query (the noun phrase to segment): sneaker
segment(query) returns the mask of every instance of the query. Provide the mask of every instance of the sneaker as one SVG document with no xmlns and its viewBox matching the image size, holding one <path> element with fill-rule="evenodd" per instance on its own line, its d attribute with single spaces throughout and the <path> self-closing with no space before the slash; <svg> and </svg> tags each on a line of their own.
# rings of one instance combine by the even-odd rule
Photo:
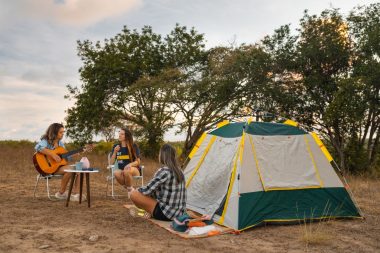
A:
<svg viewBox="0 0 380 253">
<path fill-rule="evenodd" d="M 68 195 L 68 194 L 65 190 L 65 192 L 61 194 L 60 192 L 57 192 L 55 195 L 56 198 L 62 200 L 66 200 Z"/>
<path fill-rule="evenodd" d="M 79 195 L 79 193 L 77 194 L 72 194 L 70 198 L 70 200 L 74 201 L 79 202 L 80 193 Z M 85 195 L 83 193 L 82 195 L 82 201 L 83 201 L 87 200 Z"/>
<path fill-rule="evenodd" d="M 137 208 L 136 206 L 133 206 L 129 208 L 129 212 L 131 216 L 135 218 L 137 217 L 147 219 L 151 218 L 151 214 L 142 209 Z"/>
</svg>

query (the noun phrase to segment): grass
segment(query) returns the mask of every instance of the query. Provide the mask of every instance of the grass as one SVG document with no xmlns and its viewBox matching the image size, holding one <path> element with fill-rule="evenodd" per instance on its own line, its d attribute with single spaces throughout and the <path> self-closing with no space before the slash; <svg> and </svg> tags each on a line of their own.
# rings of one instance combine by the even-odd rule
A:
<svg viewBox="0 0 380 253">
<path fill-rule="evenodd" d="M 367 215 L 371 218 L 380 216 L 380 210 L 378 204 L 380 197 L 380 189 L 379 180 L 369 175 L 345 175 L 346 178 L 349 185 L 348 189 L 352 192 L 354 200 L 361 209 L 365 219 Z M 315 220 L 311 222 L 309 220 L 303 219 L 303 223 L 300 227 L 300 241 L 304 244 L 306 253 L 310 251 L 310 248 L 314 248 L 317 246 L 333 245 L 339 237 L 339 231 L 337 231 L 340 224 L 336 222 L 333 218 L 328 216 L 328 209 L 326 205 L 324 213 L 327 218 L 322 220 Z M 362 221 L 366 223 L 366 220 Z"/>
<path fill-rule="evenodd" d="M 332 226 L 334 218 L 330 214 L 330 206 L 327 202 L 322 214 L 323 219 L 307 219 L 304 217 L 302 221 L 304 223 L 301 227 L 301 241 L 305 244 L 306 252 L 310 246 L 315 245 L 327 244 L 331 243 L 335 236 L 334 226 Z M 354 189 L 363 189 L 363 185 L 358 185 L 358 182 L 363 182 L 363 178 L 359 181 L 354 178 L 356 177 L 352 177 L 348 180 L 353 182 Z M 352 192 L 352 189 L 350 187 L 346 187 L 349 192 Z M 355 203 L 356 202 L 354 198 L 355 194 L 354 193 L 352 197 Z M 336 207 L 338 209 L 333 211 L 339 211 L 340 207 Z M 312 209 L 311 216 L 314 217 Z M 359 207 L 357 203 L 355 204 Z"/>
<path fill-rule="evenodd" d="M 305 219 L 303 221 L 303 225 L 300 226 L 301 232 L 301 240 L 304 244 L 306 249 L 308 249 L 310 245 L 311 246 L 315 245 L 328 244 L 334 239 L 334 229 L 332 225 L 332 221 L 331 216 L 327 218 L 322 220 L 312 221 L 312 222 Z"/>
<path fill-rule="evenodd" d="M 326 231 L 321 229 L 322 226 L 319 226 L 320 222 L 319 222 L 316 229 L 315 229 L 310 225 L 305 225 L 304 227 L 304 231 L 302 236 L 302 240 L 306 245 L 307 248 L 310 245 L 327 244 L 333 238 L 331 234 Z"/>
<path fill-rule="evenodd" d="M 313 245 L 328 244 L 333 238 L 332 227 L 326 226 L 332 221 L 332 217 L 329 214 L 329 204 L 327 203 L 323 211 L 322 216 L 327 218 L 319 219 L 313 219 L 314 215 L 314 210 L 311 211 L 311 219 L 304 217 L 302 220 L 302 225 L 300 225 L 301 235 L 301 240 L 305 245 L 306 251 L 308 251 L 309 246 Z"/>
</svg>

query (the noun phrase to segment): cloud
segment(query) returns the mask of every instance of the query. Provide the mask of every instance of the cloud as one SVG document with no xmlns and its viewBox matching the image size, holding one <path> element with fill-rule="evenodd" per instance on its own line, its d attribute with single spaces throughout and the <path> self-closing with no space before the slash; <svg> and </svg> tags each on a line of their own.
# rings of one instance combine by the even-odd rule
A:
<svg viewBox="0 0 380 253">
<path fill-rule="evenodd" d="M 155 32 L 166 34 L 171 31 L 176 23 L 196 28 L 200 33 L 205 33 L 208 47 L 227 44 L 236 38 L 236 43 L 254 43 L 283 24 L 292 23 L 293 27 L 297 26 L 304 9 L 309 9 L 311 14 L 316 14 L 331 6 L 341 8 L 346 13 L 356 4 L 366 4 L 379 1 L 367 0 L 331 0 L 309 1 L 300 0 L 286 1 L 275 0 L 269 1 L 249 0 L 235 1 L 225 0 L 209 1 L 195 0 L 191 1 L 185 0 L 57 0 L 0 0 L 0 119 L 0 139 L 24 139 L 37 140 L 51 122 L 64 122 L 65 110 L 75 102 L 62 98 L 67 93 L 66 84 L 77 86 L 81 84 L 78 68 L 83 64 L 76 54 L 76 41 L 88 39 L 92 41 L 113 37 L 126 25 L 130 28 L 139 29 L 145 25 L 152 25 Z M 181 135 L 174 136 L 175 129 L 171 129 L 165 136 L 165 140 L 181 139 Z"/>
<path fill-rule="evenodd" d="M 23 0 L 19 1 L 3 1 L 2 6 L 3 10 L 0 13 L 11 17 L 16 14 L 24 20 L 29 17 L 35 20 L 47 21 L 60 24 L 78 27 L 83 27 L 91 25 L 108 18 L 112 18 L 117 17 L 141 6 L 142 4 L 142 0 L 63 0 L 59 1 L 47 0 Z"/>
<path fill-rule="evenodd" d="M 38 140 L 49 124 L 56 122 L 63 122 L 65 115 L 64 110 L 72 106 L 73 102 L 62 98 L 65 92 L 65 87 L 61 87 L 57 84 L 53 85 L 42 85 L 38 82 L 35 82 L 11 76 L 0 77 L 0 117 L 3 121 L 0 127 L 0 139 L 23 139 Z"/>
<path fill-rule="evenodd" d="M 0 88 L 1 94 L 0 96 L 8 94 L 11 95 L 22 95 L 26 93 L 32 92 L 39 95 L 44 94 L 58 94 L 64 91 L 66 88 L 60 84 L 43 85 L 39 82 L 35 82 L 13 76 L 0 76 Z"/>
</svg>

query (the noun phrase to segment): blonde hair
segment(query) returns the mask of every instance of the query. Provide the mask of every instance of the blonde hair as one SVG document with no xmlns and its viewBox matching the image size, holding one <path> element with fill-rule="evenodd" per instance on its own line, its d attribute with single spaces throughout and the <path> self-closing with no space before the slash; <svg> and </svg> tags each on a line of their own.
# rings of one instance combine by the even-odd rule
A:
<svg viewBox="0 0 380 253">
<path fill-rule="evenodd" d="M 178 182 L 180 182 L 184 181 L 184 176 L 182 172 L 178 163 L 178 161 L 176 151 L 172 146 L 168 144 L 164 144 L 161 148 L 160 150 L 159 157 L 159 162 L 163 165 L 174 171 L 175 176 Z"/>
</svg>

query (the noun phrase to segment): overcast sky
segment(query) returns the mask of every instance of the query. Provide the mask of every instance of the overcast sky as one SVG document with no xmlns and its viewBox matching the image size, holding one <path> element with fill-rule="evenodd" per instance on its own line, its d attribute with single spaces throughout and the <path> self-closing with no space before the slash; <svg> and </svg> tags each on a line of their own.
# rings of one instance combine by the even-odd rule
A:
<svg viewBox="0 0 380 253">
<path fill-rule="evenodd" d="M 70 101 L 63 98 L 67 93 L 66 84 L 80 86 L 78 70 L 81 65 L 76 48 L 76 40 L 100 41 L 114 36 L 121 31 L 124 25 L 131 29 L 139 29 L 145 25 L 151 25 L 155 32 L 165 34 L 172 30 L 176 23 L 195 28 L 199 33 L 204 33 L 209 47 L 231 43 L 254 43 L 284 24 L 291 24 L 293 28 L 297 27 L 304 10 L 308 9 L 310 14 L 319 14 L 323 10 L 329 8 L 339 8 L 343 14 L 347 14 L 354 6 L 371 4 L 378 1 L 341 0 L 234 0 L 86 0 L 0 0 L 0 140 L 11 139 L 26 139 L 34 141 L 38 140 L 49 124 L 55 122 L 64 122 L 65 110 L 74 104 Z M 165 135 L 165 140 L 182 140 L 183 136 L 175 136 L 172 131 Z"/>
</svg>

